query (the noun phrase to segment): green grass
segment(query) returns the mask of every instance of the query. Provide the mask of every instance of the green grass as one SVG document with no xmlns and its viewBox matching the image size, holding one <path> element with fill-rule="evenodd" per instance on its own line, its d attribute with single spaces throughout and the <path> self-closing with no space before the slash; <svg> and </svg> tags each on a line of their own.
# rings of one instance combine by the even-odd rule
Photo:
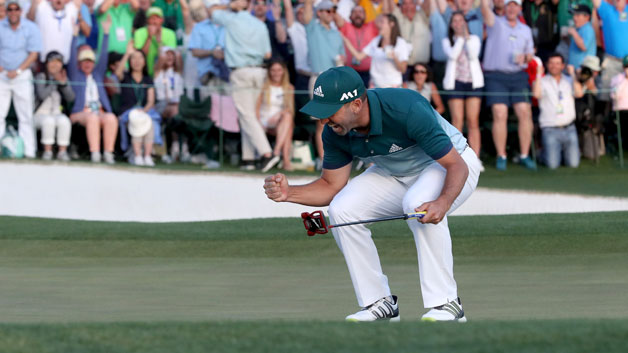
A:
<svg viewBox="0 0 628 353">
<path fill-rule="evenodd" d="M 402 324 L 348 325 L 340 320 L 358 307 L 341 254 L 330 235 L 306 236 L 299 219 L 282 219 L 160 224 L 89 222 L 0 216 L 0 352 L 301 352 L 383 352 L 387 351 L 468 352 L 626 352 L 628 325 L 628 308 L 625 294 L 628 290 L 628 212 L 605 213 L 463 217 L 450 217 L 455 259 L 455 273 L 469 324 L 429 325 L 417 322 L 423 312 L 414 245 L 404 222 L 396 220 L 371 226 L 393 292 L 399 296 Z"/>
</svg>

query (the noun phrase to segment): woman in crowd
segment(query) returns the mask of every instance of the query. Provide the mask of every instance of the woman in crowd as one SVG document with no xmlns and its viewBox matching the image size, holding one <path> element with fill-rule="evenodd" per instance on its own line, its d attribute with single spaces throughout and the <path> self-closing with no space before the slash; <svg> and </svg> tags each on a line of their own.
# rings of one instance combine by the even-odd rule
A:
<svg viewBox="0 0 628 353">
<path fill-rule="evenodd" d="M 127 44 L 126 51 L 119 65 L 116 69 L 115 73 L 120 81 L 121 89 L 121 111 L 120 122 L 121 150 L 126 151 L 128 147 L 127 125 L 129 121 L 130 112 L 136 108 L 149 115 L 153 123 L 149 130 L 142 136 L 132 136 L 133 155 L 132 164 L 139 166 L 155 166 L 151 156 L 153 143 L 161 144 L 160 115 L 154 110 L 155 98 L 155 91 L 152 78 L 147 73 L 146 57 L 143 52 L 134 48 L 132 39 Z M 127 61 L 129 64 L 129 71 L 125 72 Z M 145 114 L 134 114 L 143 118 Z M 144 148 L 143 154 L 142 147 Z"/>
<path fill-rule="evenodd" d="M 401 36 L 397 19 L 391 14 L 380 16 L 378 22 L 380 29 L 380 34 L 376 37 L 359 53 L 348 39 L 343 37 L 345 45 L 354 57 L 359 61 L 368 56 L 372 58 L 370 70 L 371 85 L 377 88 L 396 87 L 401 87 L 403 83 L 403 75 L 407 68 L 409 56 L 412 48 Z"/>
<path fill-rule="evenodd" d="M 433 81 L 433 75 L 429 65 L 418 63 L 412 67 L 412 80 L 406 84 L 406 88 L 414 90 L 418 92 L 431 103 L 439 114 L 443 114 L 445 112 L 445 108 L 437 88 Z"/>
<path fill-rule="evenodd" d="M 155 67 L 155 76 L 154 80 L 156 100 L 155 109 L 161 116 L 164 120 L 164 124 L 168 125 L 168 121 L 177 115 L 179 111 L 179 102 L 184 90 L 184 83 L 182 73 L 183 65 L 181 57 L 173 48 L 167 47 L 162 47 L 162 52 Z M 173 142 L 178 140 L 176 132 L 169 133 L 169 129 L 166 129 L 167 135 L 173 136 L 166 136 L 167 145 L 170 150 L 172 157 L 170 155 L 164 156 L 164 161 L 170 163 L 177 157 L 178 145 L 174 148 Z"/>
<path fill-rule="evenodd" d="M 34 115 L 34 119 L 36 127 L 41 127 L 41 142 L 44 148 L 42 156 L 42 160 L 52 160 L 53 156 L 53 146 L 55 142 L 55 129 L 56 131 L 56 142 L 58 146 L 57 159 L 63 161 L 69 161 L 70 159 L 67 148 L 70 142 L 71 130 L 71 122 L 67 115 L 63 114 L 62 108 L 66 103 L 73 102 L 75 97 L 74 92 L 68 82 L 66 71 L 63 67 L 63 57 L 58 51 L 50 51 L 46 57 L 45 68 L 45 72 L 40 72 L 35 78 L 36 107 Z"/>
<path fill-rule="evenodd" d="M 85 126 L 92 162 L 97 163 L 101 161 L 100 149 L 101 145 L 100 136 L 102 131 L 103 136 L 104 152 L 102 156 L 107 164 L 115 164 L 113 152 L 117 134 L 118 122 L 116 116 L 112 112 L 110 103 L 103 85 L 107 64 L 109 36 L 112 21 L 109 15 L 106 20 L 102 22 L 103 38 L 100 56 L 97 63 L 94 51 L 87 45 L 83 46 L 80 51 L 77 45 L 78 26 L 76 26 L 72 44 L 71 56 L 68 65 L 68 75 L 70 80 L 75 83 L 72 87 L 75 94 L 75 99 L 70 120 L 74 123 L 78 123 Z"/>
<path fill-rule="evenodd" d="M 270 63 L 268 70 L 267 76 L 256 104 L 257 116 L 267 133 L 276 136 L 275 145 L 273 151 L 273 156 L 282 156 L 284 170 L 292 170 L 291 160 L 292 148 L 292 137 L 294 125 L 294 88 L 289 81 L 289 74 L 285 63 L 275 60 Z"/>
<path fill-rule="evenodd" d="M 448 96 L 448 102 L 452 123 L 458 130 L 462 131 L 466 114 L 467 130 L 467 138 L 470 146 L 479 157 L 481 145 L 481 138 L 479 124 L 479 117 L 481 105 L 481 95 L 484 80 L 478 57 L 481 49 L 481 41 L 479 37 L 469 33 L 469 26 L 462 12 L 457 11 L 452 14 L 447 37 L 443 39 L 443 49 L 448 58 L 443 85 L 445 90 L 452 91 Z"/>
</svg>

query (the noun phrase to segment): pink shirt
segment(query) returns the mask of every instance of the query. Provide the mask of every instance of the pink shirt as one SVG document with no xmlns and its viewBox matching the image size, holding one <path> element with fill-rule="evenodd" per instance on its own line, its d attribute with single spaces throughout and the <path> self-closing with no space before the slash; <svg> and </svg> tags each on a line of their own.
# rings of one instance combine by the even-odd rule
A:
<svg viewBox="0 0 628 353">
<path fill-rule="evenodd" d="M 611 86 L 613 89 L 612 95 L 614 99 L 614 110 L 628 110 L 628 80 L 625 75 L 626 74 L 622 73 L 615 76 L 612 80 Z"/>
<path fill-rule="evenodd" d="M 346 21 L 344 25 L 339 30 L 352 44 L 356 50 L 360 51 L 369 44 L 370 41 L 378 35 L 378 30 L 374 22 L 367 23 L 363 24 L 360 28 L 356 28 L 352 23 Z M 346 56 L 346 64 L 357 71 L 369 71 L 371 64 L 371 58 L 369 57 L 363 59 L 359 65 L 353 65 L 353 57 L 347 48 L 345 48 Z"/>
</svg>

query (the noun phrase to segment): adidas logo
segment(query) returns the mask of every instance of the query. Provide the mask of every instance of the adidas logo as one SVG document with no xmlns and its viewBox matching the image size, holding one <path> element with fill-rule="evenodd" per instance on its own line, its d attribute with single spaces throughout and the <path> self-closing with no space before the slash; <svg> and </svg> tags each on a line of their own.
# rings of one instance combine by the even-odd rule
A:
<svg viewBox="0 0 628 353">
<path fill-rule="evenodd" d="M 392 144 L 388 152 L 391 153 L 392 153 L 402 150 L 403 148 L 395 144 Z"/>
<path fill-rule="evenodd" d="M 320 97 L 324 97 L 323 90 L 322 92 L 322 88 L 323 87 L 319 86 L 314 89 L 313 94 Z"/>
</svg>

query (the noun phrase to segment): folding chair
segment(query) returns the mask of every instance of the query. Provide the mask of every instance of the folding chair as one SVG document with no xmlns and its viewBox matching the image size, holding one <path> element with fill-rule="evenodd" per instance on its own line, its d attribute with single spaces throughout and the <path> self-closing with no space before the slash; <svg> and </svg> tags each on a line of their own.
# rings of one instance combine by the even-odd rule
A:
<svg viewBox="0 0 628 353">
<path fill-rule="evenodd" d="M 194 89 L 194 99 L 190 99 L 185 91 L 180 98 L 178 115 L 173 118 L 166 131 L 175 131 L 179 133 L 179 143 L 182 144 L 181 134 L 185 134 L 189 140 L 190 154 L 197 154 L 203 151 L 210 158 L 212 157 L 214 144 L 213 139 L 208 139 L 209 134 L 214 126 L 214 124 L 209 115 L 211 111 L 212 102 L 210 97 L 201 100 L 199 89 Z"/>
</svg>

